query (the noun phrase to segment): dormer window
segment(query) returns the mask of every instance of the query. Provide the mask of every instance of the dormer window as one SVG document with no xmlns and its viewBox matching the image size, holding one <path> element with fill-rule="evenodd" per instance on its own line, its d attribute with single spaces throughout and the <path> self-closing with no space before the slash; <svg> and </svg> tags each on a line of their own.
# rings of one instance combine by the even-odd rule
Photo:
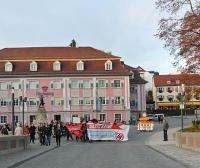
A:
<svg viewBox="0 0 200 168">
<path fill-rule="evenodd" d="M 84 70 L 84 65 L 83 61 L 79 61 L 77 64 L 77 70 Z"/>
<path fill-rule="evenodd" d="M 171 81 L 169 80 L 168 79 L 167 84 L 171 84 Z"/>
<path fill-rule="evenodd" d="M 61 69 L 61 65 L 59 61 L 55 61 L 53 64 L 53 70 L 56 71 L 60 71 Z"/>
<path fill-rule="evenodd" d="M 112 70 L 112 62 L 109 60 L 107 60 L 105 64 L 105 70 Z"/>
<path fill-rule="evenodd" d="M 7 62 L 5 65 L 5 71 L 8 72 L 12 72 L 13 66 L 11 62 Z"/>
<path fill-rule="evenodd" d="M 34 61 L 33 60 L 30 64 L 30 71 L 37 71 L 37 63 Z"/>
</svg>

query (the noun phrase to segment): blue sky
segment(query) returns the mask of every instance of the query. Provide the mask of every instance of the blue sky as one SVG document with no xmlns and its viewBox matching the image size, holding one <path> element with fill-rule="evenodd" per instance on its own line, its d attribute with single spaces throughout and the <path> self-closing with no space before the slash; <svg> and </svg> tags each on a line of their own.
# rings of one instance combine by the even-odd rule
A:
<svg viewBox="0 0 200 168">
<path fill-rule="evenodd" d="M 175 70 L 172 65 L 173 57 L 169 55 L 168 51 L 162 47 L 163 42 L 155 38 L 154 35 L 158 27 L 158 22 L 161 16 L 157 10 L 155 9 L 154 0 L 79 0 L 5 0 L 0 0 L 0 48 L 11 47 L 51 46 L 67 46 L 73 38 L 77 41 L 78 46 L 91 46 L 95 48 L 110 52 L 121 57 L 124 62 L 129 65 L 135 67 L 140 66 L 147 70 L 152 70 L 160 72 L 160 74 L 166 74 L 174 72 Z"/>
</svg>

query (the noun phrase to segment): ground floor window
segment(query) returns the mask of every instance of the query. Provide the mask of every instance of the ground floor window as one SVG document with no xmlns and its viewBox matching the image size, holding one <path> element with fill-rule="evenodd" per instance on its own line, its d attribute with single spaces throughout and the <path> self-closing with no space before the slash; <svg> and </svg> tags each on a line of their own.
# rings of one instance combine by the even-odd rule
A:
<svg viewBox="0 0 200 168">
<path fill-rule="evenodd" d="M 122 117 L 121 114 L 115 114 L 115 122 L 121 122 L 122 121 Z"/>
<path fill-rule="evenodd" d="M 2 124 L 3 123 L 7 123 L 7 116 L 0 116 L 0 123 Z"/>
<path fill-rule="evenodd" d="M 106 114 L 100 114 L 100 121 L 106 121 Z"/>
<path fill-rule="evenodd" d="M 32 124 L 35 119 L 35 115 L 30 115 L 30 124 Z"/>
<path fill-rule="evenodd" d="M 19 116 L 14 116 L 14 122 L 17 123 L 19 122 Z"/>
<path fill-rule="evenodd" d="M 61 121 L 61 115 L 54 115 L 54 120 L 59 121 Z"/>
<path fill-rule="evenodd" d="M 85 121 L 89 121 L 90 119 L 90 114 L 84 114 L 84 117 Z"/>
</svg>

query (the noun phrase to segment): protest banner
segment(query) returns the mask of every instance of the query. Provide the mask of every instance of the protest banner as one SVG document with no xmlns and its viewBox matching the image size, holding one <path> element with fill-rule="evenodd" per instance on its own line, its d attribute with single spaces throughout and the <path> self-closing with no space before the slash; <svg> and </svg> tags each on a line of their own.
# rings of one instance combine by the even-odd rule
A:
<svg viewBox="0 0 200 168">
<path fill-rule="evenodd" d="M 102 124 L 96 123 L 87 123 L 87 130 L 88 138 L 91 140 L 108 140 L 123 141 L 127 141 L 128 139 L 129 125 L 120 125 L 113 123 L 115 124 L 106 123 Z"/>
</svg>

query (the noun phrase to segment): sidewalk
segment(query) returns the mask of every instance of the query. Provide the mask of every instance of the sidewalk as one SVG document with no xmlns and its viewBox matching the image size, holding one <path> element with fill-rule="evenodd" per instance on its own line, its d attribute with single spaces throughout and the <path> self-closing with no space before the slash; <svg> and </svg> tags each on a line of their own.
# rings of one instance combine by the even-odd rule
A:
<svg viewBox="0 0 200 168">
<path fill-rule="evenodd" d="M 200 166 L 200 152 L 197 152 L 181 148 L 176 147 L 175 145 L 175 141 L 173 137 L 173 133 L 175 133 L 179 128 L 168 129 L 168 141 L 163 141 L 163 132 L 158 132 L 153 135 L 147 139 L 146 144 L 146 145 L 155 150 L 158 152 L 163 154 L 171 159 L 176 160 L 176 161 L 180 162 L 187 167 L 192 168 L 199 168 Z"/>
<path fill-rule="evenodd" d="M 39 141 L 35 141 L 35 144 L 30 144 L 30 147 L 29 145 L 28 149 L 11 153 L 9 154 L 0 154 L 0 168 L 8 168 L 15 167 L 17 165 L 40 155 L 52 150 L 56 149 L 57 147 L 54 139 L 52 139 L 52 143 L 51 146 L 40 146 L 40 145 Z"/>
</svg>

